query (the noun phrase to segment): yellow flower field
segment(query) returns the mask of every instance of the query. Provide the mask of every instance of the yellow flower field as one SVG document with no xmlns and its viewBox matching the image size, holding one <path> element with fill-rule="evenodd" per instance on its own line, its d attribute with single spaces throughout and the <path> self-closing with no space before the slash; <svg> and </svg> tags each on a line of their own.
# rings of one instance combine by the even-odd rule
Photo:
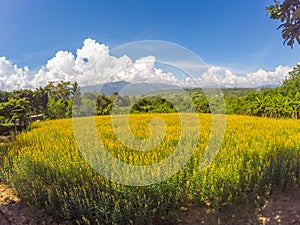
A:
<svg viewBox="0 0 300 225">
<path fill-rule="evenodd" d="M 211 131 L 211 116 L 207 114 L 199 114 L 200 130 L 192 157 L 181 169 L 168 179 L 164 179 L 160 182 L 144 186 L 135 185 L 131 186 L 111 181 L 92 166 L 101 161 L 102 156 L 97 150 L 90 152 L 83 152 L 77 145 L 85 146 L 89 149 L 93 149 L 91 139 L 95 138 L 95 131 L 82 128 L 84 132 L 80 141 L 75 138 L 71 119 L 46 121 L 32 124 L 30 131 L 18 135 L 4 163 L 5 167 L 1 171 L 3 179 L 15 188 L 20 197 L 27 200 L 30 204 L 38 208 L 43 208 L 47 207 L 48 211 L 55 212 L 64 219 L 79 224 L 155 224 L 163 222 L 170 223 L 175 220 L 179 208 L 188 202 L 192 201 L 198 203 L 204 202 L 216 208 L 234 206 L 242 203 L 255 201 L 260 196 L 265 196 L 274 190 L 299 185 L 300 169 L 300 120 L 272 119 L 231 115 L 227 116 L 226 132 L 220 149 L 216 157 L 208 167 L 200 170 L 199 166 Z M 184 129 L 192 135 L 196 134 L 191 123 L 188 128 L 183 128 L 179 116 L 175 114 L 148 114 L 146 115 L 130 115 L 129 119 L 130 129 L 135 136 L 138 149 L 133 149 L 123 144 L 115 134 L 119 133 L 127 139 L 128 129 L 123 127 L 121 123 L 113 128 L 110 116 L 100 116 L 95 118 L 97 130 L 97 136 L 101 141 L 109 154 L 122 163 L 134 166 L 152 166 L 168 158 L 177 147 L 182 136 L 181 130 Z M 152 138 L 149 143 L 139 141 L 151 137 L 149 122 L 154 117 L 160 117 L 165 123 L 165 130 L 155 130 L 158 137 L 165 132 L 166 136 L 155 147 L 151 146 Z M 109 163 L 104 169 L 113 177 L 120 173 L 117 167 Z M 143 179 L 143 174 L 139 177 L 129 171 L 122 171 L 128 180 Z M 181 151 L 188 151 L 189 141 L 187 137 Z M 162 178 L 166 170 L 155 170 Z M 92 164 L 87 163 L 86 159 L 92 160 Z M 178 158 L 184 155 L 178 153 Z M 158 174 L 149 174 L 154 177 Z"/>
</svg>

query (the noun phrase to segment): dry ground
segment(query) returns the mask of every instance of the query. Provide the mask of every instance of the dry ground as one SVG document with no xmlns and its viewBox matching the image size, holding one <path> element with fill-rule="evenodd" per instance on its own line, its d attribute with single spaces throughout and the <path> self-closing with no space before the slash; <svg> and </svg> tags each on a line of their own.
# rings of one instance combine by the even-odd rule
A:
<svg viewBox="0 0 300 225">
<path fill-rule="evenodd" d="M 259 208 L 252 207 L 242 208 L 236 211 L 234 216 L 226 214 L 221 212 L 218 214 L 214 213 L 214 211 L 206 207 L 200 207 L 192 206 L 182 213 L 181 220 L 178 225 L 195 225 L 206 224 L 213 225 L 217 224 L 224 225 L 300 225 L 300 187 L 292 190 L 282 192 L 272 195 L 270 199 L 266 200 L 264 205 Z"/>
<path fill-rule="evenodd" d="M 22 202 L 13 194 L 12 189 L 5 185 L 0 185 L 0 225 L 55 225 L 59 225 L 51 218 L 47 218 L 36 215 L 38 214 L 32 210 L 29 206 Z"/>
<path fill-rule="evenodd" d="M 213 225 L 217 224 L 232 225 L 257 225 L 300 225 L 300 188 L 299 188 L 273 195 L 265 204 L 262 208 L 254 208 L 240 209 L 234 217 L 225 214 L 221 212 L 217 215 L 213 210 L 203 207 L 190 206 L 183 209 L 178 225 L 193 225 L 206 224 Z M 16 197 L 8 186 L 4 185 L 0 185 L 0 225 L 34 225 L 51 224 L 56 225 L 60 222 L 54 222 L 53 218 L 38 217 L 34 211 L 24 203 L 23 203 Z"/>
</svg>

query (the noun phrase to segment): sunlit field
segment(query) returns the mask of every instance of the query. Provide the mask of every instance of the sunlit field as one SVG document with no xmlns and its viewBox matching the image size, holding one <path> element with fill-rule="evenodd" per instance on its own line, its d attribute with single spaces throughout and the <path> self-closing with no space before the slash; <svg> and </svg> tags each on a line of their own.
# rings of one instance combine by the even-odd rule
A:
<svg viewBox="0 0 300 225">
<path fill-rule="evenodd" d="M 211 116 L 207 114 L 199 114 L 200 131 L 198 135 L 198 140 L 191 158 L 179 171 L 169 178 L 158 183 L 144 186 L 131 186 L 113 182 L 103 176 L 91 167 L 86 161 L 83 152 L 79 150 L 74 134 L 71 119 L 66 119 L 47 121 L 32 124 L 30 131 L 19 134 L 4 161 L 4 167 L 1 171 L 1 178 L 15 189 L 19 196 L 29 202 L 33 206 L 61 216 L 61 220 L 67 221 L 71 224 L 166 224 L 176 222 L 180 208 L 191 202 L 199 206 L 205 204 L 217 210 L 237 207 L 242 204 L 253 203 L 277 190 L 299 185 L 300 171 L 300 121 L 288 119 L 274 119 L 240 116 L 227 116 L 227 122 L 225 136 L 217 156 L 207 168 L 200 170 L 199 165 L 210 135 L 211 127 Z M 159 117 L 164 121 L 166 129 L 164 139 L 152 150 L 141 149 L 135 150 L 125 146 L 115 135 L 116 129 L 126 136 L 129 132 L 121 126 L 113 128 L 110 120 L 111 116 L 100 116 L 95 118 L 98 135 L 108 152 L 115 158 L 127 164 L 137 166 L 148 165 L 154 165 L 169 157 L 179 144 L 181 136 L 181 129 L 193 129 L 193 125 L 187 128 L 183 128 L 179 116 L 175 114 L 145 114 L 141 115 L 130 115 L 129 122 L 131 130 L 135 136 L 141 139 L 150 137 L 149 121 L 155 117 Z M 93 144 L 89 139 L 94 135 L 85 131 L 86 145 Z M 101 155 L 94 152 L 93 159 L 95 164 Z M 126 174 L 129 180 L 140 179 L 134 175 Z M 113 164 L 109 171 L 114 174 Z"/>
</svg>

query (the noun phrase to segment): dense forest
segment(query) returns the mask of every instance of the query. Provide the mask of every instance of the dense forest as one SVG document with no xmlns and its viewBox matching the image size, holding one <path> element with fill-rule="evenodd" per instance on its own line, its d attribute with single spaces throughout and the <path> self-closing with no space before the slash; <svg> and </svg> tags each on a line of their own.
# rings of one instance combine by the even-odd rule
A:
<svg viewBox="0 0 300 225">
<path fill-rule="evenodd" d="M 18 90 L 10 92 L 0 91 L 0 130 L 1 134 L 22 129 L 26 129 L 29 123 L 36 118 L 50 119 L 65 118 L 71 117 L 73 113 L 83 116 L 87 116 L 91 114 L 100 115 L 108 115 L 112 113 L 164 113 L 180 111 L 181 112 L 190 112 L 194 109 L 201 113 L 211 113 L 214 106 L 213 112 L 225 113 L 223 109 L 218 109 L 219 103 L 219 98 L 214 96 L 208 97 L 203 90 L 199 88 L 185 90 L 193 101 L 193 107 L 190 106 L 176 90 L 172 90 L 168 91 L 168 98 L 173 99 L 172 103 L 158 96 L 121 96 L 116 92 L 109 96 L 96 92 L 90 92 L 80 93 L 80 88 L 77 82 L 72 83 L 64 81 L 57 82 L 59 83 L 51 82 L 46 86 L 33 90 Z M 259 89 L 249 88 L 223 88 L 222 93 L 226 106 L 226 113 L 258 116 L 276 118 L 289 118 L 300 119 L 300 63 L 289 73 L 289 78 L 283 81 L 282 86 L 275 88 L 263 88 Z M 77 100 L 75 107 L 74 102 L 75 95 Z M 174 103 L 176 101 L 176 107 L 174 107 Z"/>
</svg>

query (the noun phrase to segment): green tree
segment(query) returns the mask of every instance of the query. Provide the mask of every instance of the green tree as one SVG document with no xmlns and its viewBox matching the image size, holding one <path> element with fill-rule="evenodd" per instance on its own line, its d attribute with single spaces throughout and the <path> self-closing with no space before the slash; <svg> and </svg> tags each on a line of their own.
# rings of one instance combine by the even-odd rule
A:
<svg viewBox="0 0 300 225">
<path fill-rule="evenodd" d="M 56 100 L 52 97 L 49 97 L 47 107 L 47 117 L 51 119 L 64 118 L 66 114 L 66 107 L 64 103 L 59 99 L 60 100 Z"/>
<path fill-rule="evenodd" d="M 70 91 L 70 97 L 68 101 L 68 103 L 66 109 L 66 117 L 72 117 L 72 114 L 77 115 L 79 114 L 81 103 L 82 105 L 82 100 L 81 95 L 80 88 L 79 84 L 75 81 L 75 82 L 71 84 Z M 75 105 L 74 103 L 75 101 Z"/>
<path fill-rule="evenodd" d="M 108 97 L 103 94 L 99 94 L 101 95 L 98 95 L 96 103 L 96 114 L 99 115 L 107 115 L 111 114 L 112 108 L 112 102 L 111 98 Z M 114 94 L 113 96 L 115 96 Z"/>
<path fill-rule="evenodd" d="M 287 93 L 289 93 L 296 94 L 300 89 L 300 64 L 297 64 L 293 69 L 293 70 L 289 72 L 289 77 L 283 81 L 282 90 Z"/>
<path fill-rule="evenodd" d="M 95 108 L 96 102 L 88 98 L 83 98 L 80 106 L 80 111 L 76 112 L 79 113 L 74 115 L 83 116 L 91 116 L 95 115 Z"/>
<path fill-rule="evenodd" d="M 0 89 L 0 102 L 4 102 L 8 101 L 8 92 L 4 91 L 1 91 Z"/>
<path fill-rule="evenodd" d="M 240 98 L 233 96 L 229 96 L 231 97 L 227 97 L 225 98 L 226 108 L 226 113 L 229 114 L 235 114 L 239 112 L 240 110 Z"/>
<path fill-rule="evenodd" d="M 193 101 L 198 112 L 203 113 L 208 113 L 210 112 L 210 108 L 209 103 L 207 99 L 203 94 L 202 96 L 200 96 L 194 99 Z"/>
<path fill-rule="evenodd" d="M 13 106 L 12 113 L 11 121 L 12 121 L 14 125 L 14 130 L 16 134 L 17 132 L 17 125 L 19 125 L 22 129 L 26 129 L 28 125 L 29 107 L 30 102 L 25 98 L 22 98 L 18 99 L 10 99 L 10 102 L 11 100 Z"/>
<path fill-rule="evenodd" d="M 73 102 L 68 100 L 72 97 L 71 93 L 74 91 L 74 86 L 72 87 L 70 82 L 66 81 L 61 81 L 57 83 L 53 82 L 49 82 L 47 86 L 44 88 L 47 93 L 48 97 L 48 100 L 46 113 L 46 117 L 49 118 L 53 119 L 58 118 L 64 118 L 70 116 Z M 75 87 L 76 88 L 78 88 L 78 84 L 76 82 Z M 57 112 L 54 110 L 58 110 Z"/>
<path fill-rule="evenodd" d="M 29 105 L 29 101 L 25 98 L 21 98 L 17 99 L 13 98 L 11 98 L 6 102 L 4 102 L 0 103 L 0 118 L 1 124 L 5 126 L 9 126 L 12 125 L 15 134 L 16 132 L 17 134 L 18 126 L 23 129 L 26 129 L 28 125 Z"/>
<path fill-rule="evenodd" d="M 32 115 L 39 114 L 45 114 L 47 109 L 48 99 L 48 95 L 45 89 L 41 88 L 37 88 L 33 93 L 33 98 L 31 103 L 30 101 L 30 103 L 32 110 Z"/>
<path fill-rule="evenodd" d="M 11 118 L 11 112 L 13 108 L 12 102 L 10 101 L 6 101 L 4 102 L 0 102 L 0 124 L 3 126 L 8 126 Z"/>
</svg>

